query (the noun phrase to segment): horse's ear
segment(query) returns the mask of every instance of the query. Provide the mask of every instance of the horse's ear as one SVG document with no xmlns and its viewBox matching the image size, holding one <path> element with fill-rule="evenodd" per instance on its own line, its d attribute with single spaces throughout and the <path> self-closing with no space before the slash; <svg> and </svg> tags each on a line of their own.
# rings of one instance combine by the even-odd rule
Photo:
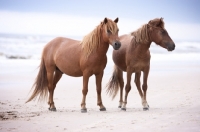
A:
<svg viewBox="0 0 200 132">
<path fill-rule="evenodd" d="M 113 21 L 116 23 L 118 23 L 119 19 L 118 17 Z"/>
<path fill-rule="evenodd" d="M 156 25 L 162 27 L 163 23 L 163 19 L 165 19 L 161 17 L 160 20 L 159 24 Z"/>
<path fill-rule="evenodd" d="M 104 24 L 106 24 L 108 21 L 106 17 L 104 20 Z"/>
<path fill-rule="evenodd" d="M 162 23 L 164 18 L 161 17 L 160 20 L 160 25 Z"/>
<path fill-rule="evenodd" d="M 149 25 L 151 23 L 151 19 L 148 23 Z"/>
</svg>

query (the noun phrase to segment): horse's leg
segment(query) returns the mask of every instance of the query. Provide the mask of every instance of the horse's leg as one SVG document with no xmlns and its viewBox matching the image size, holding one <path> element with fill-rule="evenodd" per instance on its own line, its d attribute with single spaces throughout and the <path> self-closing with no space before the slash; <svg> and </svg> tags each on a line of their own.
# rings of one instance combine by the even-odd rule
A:
<svg viewBox="0 0 200 132">
<path fill-rule="evenodd" d="M 130 85 L 131 81 L 131 77 L 132 73 L 128 68 L 127 71 L 127 83 L 125 89 L 125 96 L 122 108 L 120 109 L 125 110 L 126 110 L 126 107 L 128 94 L 131 89 L 131 83 Z"/>
<path fill-rule="evenodd" d="M 141 89 L 140 79 L 141 75 L 141 72 L 137 72 L 136 74 L 135 72 L 135 78 L 134 83 L 135 81 L 136 86 L 141 98 L 143 104 L 143 93 Z"/>
<path fill-rule="evenodd" d="M 86 97 L 88 90 L 88 84 L 89 78 L 90 76 L 88 72 L 84 72 L 86 73 L 83 73 L 83 87 L 82 92 L 83 96 L 81 106 L 81 112 L 83 113 L 87 112 L 86 103 Z"/>
<path fill-rule="evenodd" d="M 54 76 L 53 83 L 53 89 L 55 90 L 56 85 L 62 76 L 63 73 L 59 70 L 56 69 Z"/>
<path fill-rule="evenodd" d="M 118 77 L 120 88 L 120 97 L 119 104 L 118 108 L 121 108 L 122 107 L 123 99 L 123 92 L 124 84 L 123 75 L 123 71 L 118 68 Z"/>
<path fill-rule="evenodd" d="M 49 99 L 48 104 L 50 105 L 49 110 L 54 111 L 56 111 L 56 108 L 54 104 L 53 98 L 54 88 L 53 83 L 54 73 L 55 67 L 54 66 L 50 66 L 48 67 L 47 65 L 46 70 L 47 68 L 47 73 L 48 85 L 49 95 Z"/>
<path fill-rule="evenodd" d="M 101 86 L 103 74 L 103 70 L 101 73 L 95 75 L 96 77 L 96 84 L 97 98 L 97 105 L 101 106 L 100 107 L 100 111 L 106 111 L 106 109 L 103 104 L 102 101 L 101 95 L 101 91 L 102 87 Z"/>
<path fill-rule="evenodd" d="M 62 76 L 62 74 L 63 74 L 60 70 L 56 69 L 53 79 L 53 95 L 54 93 L 54 92 L 56 85 Z M 55 108 L 51 108 L 51 105 L 49 109 L 50 110 L 55 111 L 56 109 Z M 50 102 L 51 99 L 49 95 L 49 102 Z M 51 103 L 49 103 L 49 104 L 50 104 Z M 54 107 L 55 107 L 55 106 L 54 105 Z"/>
<path fill-rule="evenodd" d="M 148 110 L 149 108 L 149 106 L 146 100 L 146 96 L 147 86 L 148 88 L 147 82 L 149 71 L 149 67 L 150 69 L 149 65 L 143 72 L 143 83 L 142 87 L 144 95 L 143 96 L 142 100 L 143 110 Z"/>
</svg>

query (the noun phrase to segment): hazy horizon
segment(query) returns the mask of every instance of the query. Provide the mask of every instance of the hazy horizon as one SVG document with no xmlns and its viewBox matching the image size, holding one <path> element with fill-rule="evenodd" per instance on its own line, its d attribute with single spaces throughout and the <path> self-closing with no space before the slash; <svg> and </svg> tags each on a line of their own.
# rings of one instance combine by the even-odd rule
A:
<svg viewBox="0 0 200 132">
<path fill-rule="evenodd" d="M 66 1 L 62 0 L 56 1 L 46 1 L 48 0 L 41 1 L 37 0 L 33 1 L 17 0 L 13 1 L 9 0 L 0 0 L 0 16 L 4 19 L 0 19 L 0 33 L 17 34 L 33 34 L 37 35 L 72 36 L 83 36 L 87 34 L 91 31 L 106 17 L 110 18 L 114 20 L 117 17 L 119 17 L 119 21 L 118 26 L 120 30 L 119 35 L 130 33 L 130 32 L 135 30 L 152 19 L 157 18 L 163 17 L 165 22 L 166 28 L 168 32 L 173 39 L 180 40 L 199 41 L 200 29 L 200 12 L 198 8 L 200 1 L 196 0 L 161 0 L 163 1 L 153 0 L 148 1 L 140 0 L 128 0 L 124 1 L 120 0 L 112 0 L 108 1 L 104 0 L 100 1 Z"/>
</svg>

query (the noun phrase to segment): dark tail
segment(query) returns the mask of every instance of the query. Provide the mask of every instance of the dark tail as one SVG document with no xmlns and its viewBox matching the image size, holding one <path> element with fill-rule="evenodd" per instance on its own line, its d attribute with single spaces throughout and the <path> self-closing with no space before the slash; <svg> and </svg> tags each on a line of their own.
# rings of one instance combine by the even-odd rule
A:
<svg viewBox="0 0 200 132">
<path fill-rule="evenodd" d="M 26 103 L 32 100 L 35 100 L 38 96 L 38 101 L 41 101 L 46 99 L 48 95 L 48 86 L 47 73 L 44 62 L 44 61 L 42 58 L 40 65 L 39 73 L 38 74 L 34 84 L 33 83 L 32 89 L 34 89 L 33 93 L 32 94 L 28 100 L 27 99 Z"/>
<path fill-rule="evenodd" d="M 119 83 L 118 70 L 116 66 L 114 66 L 114 69 L 113 74 L 106 86 L 107 90 L 106 91 L 108 95 L 109 93 L 110 97 L 111 95 L 113 100 L 117 94 L 119 90 L 120 84 Z"/>
</svg>

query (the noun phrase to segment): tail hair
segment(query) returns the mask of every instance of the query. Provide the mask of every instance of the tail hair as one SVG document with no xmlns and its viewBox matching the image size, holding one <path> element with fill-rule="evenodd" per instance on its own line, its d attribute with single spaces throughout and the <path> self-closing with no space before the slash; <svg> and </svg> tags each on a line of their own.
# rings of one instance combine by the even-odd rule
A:
<svg viewBox="0 0 200 132">
<path fill-rule="evenodd" d="M 119 85 L 118 71 L 116 66 L 114 66 L 114 70 L 112 76 L 106 86 L 107 90 L 106 91 L 107 95 L 108 93 L 110 97 L 111 96 L 113 100 L 115 98 L 119 90 L 120 84 Z"/>
<path fill-rule="evenodd" d="M 26 103 L 36 99 L 37 97 L 38 99 L 38 101 L 43 101 L 47 99 L 48 95 L 48 86 L 47 73 L 46 68 L 44 62 L 44 60 L 42 59 L 39 67 L 40 67 L 39 71 L 34 84 L 33 85 L 31 91 L 33 90 L 33 92 L 29 99 L 26 102 Z"/>
</svg>

